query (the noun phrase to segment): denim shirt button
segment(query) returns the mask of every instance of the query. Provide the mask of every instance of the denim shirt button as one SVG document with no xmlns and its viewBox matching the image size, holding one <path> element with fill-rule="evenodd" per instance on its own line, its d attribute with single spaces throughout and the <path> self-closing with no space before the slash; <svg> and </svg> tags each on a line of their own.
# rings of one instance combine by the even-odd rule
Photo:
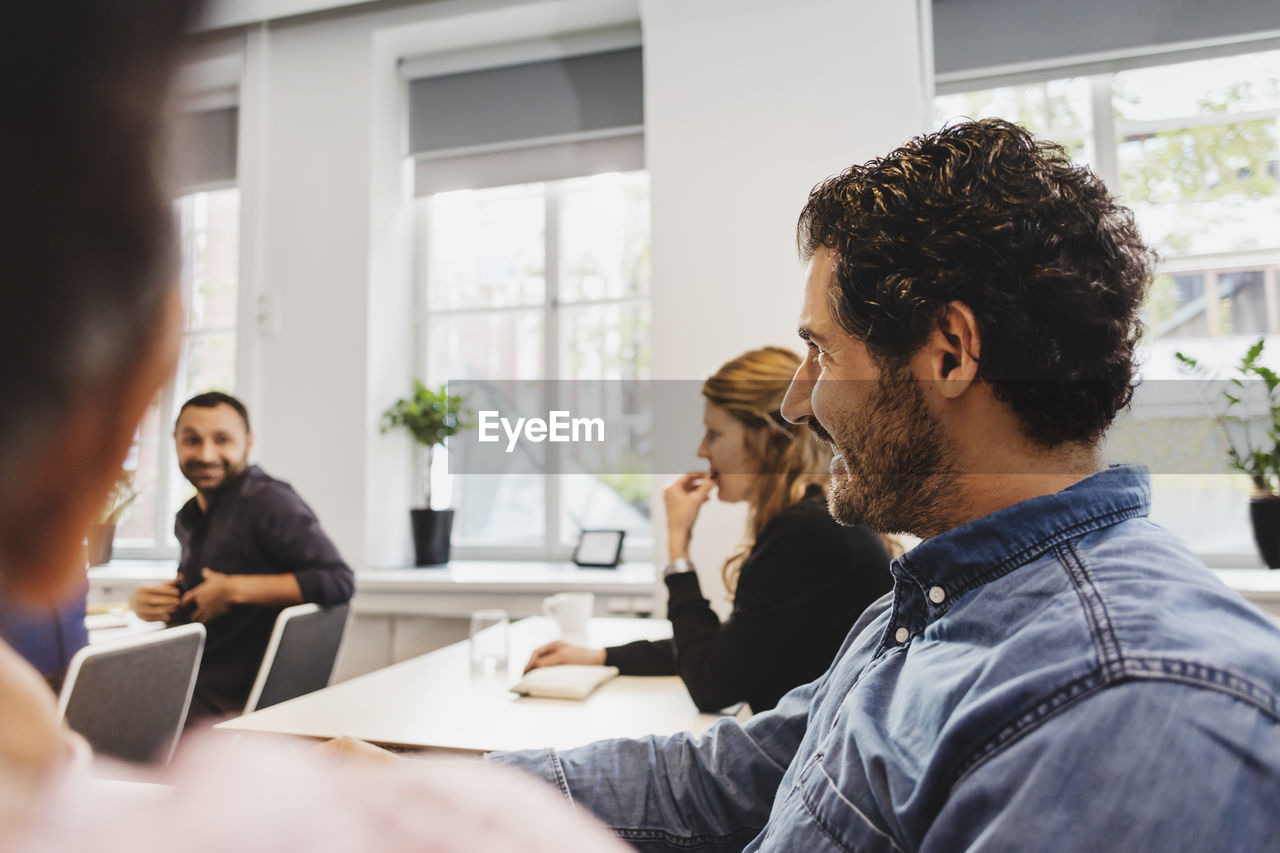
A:
<svg viewBox="0 0 1280 853">
<path fill-rule="evenodd" d="M 895 639 L 897 643 L 901 644 L 906 642 L 910 638 L 910 633 L 906 627 L 899 627 L 895 634 Z"/>
<path fill-rule="evenodd" d="M 939 586 L 934 586 L 929 589 L 928 596 L 932 604 L 942 604 L 946 597 L 946 592 Z"/>
</svg>

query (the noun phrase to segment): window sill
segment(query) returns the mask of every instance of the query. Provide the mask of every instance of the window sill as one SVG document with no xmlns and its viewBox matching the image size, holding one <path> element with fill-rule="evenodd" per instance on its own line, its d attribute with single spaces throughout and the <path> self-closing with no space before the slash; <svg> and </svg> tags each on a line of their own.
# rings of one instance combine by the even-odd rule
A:
<svg viewBox="0 0 1280 853">
<path fill-rule="evenodd" d="M 1214 574 L 1227 585 L 1255 604 L 1280 604 L 1280 570 L 1272 570 L 1264 568 L 1233 568 L 1231 569 L 1215 569 Z"/>
<path fill-rule="evenodd" d="M 597 597 L 597 614 L 651 613 L 656 574 L 652 563 L 624 563 L 616 569 L 585 569 L 568 562 L 496 561 L 458 561 L 435 567 L 370 569 L 356 572 L 357 591 L 352 608 L 361 615 L 413 615 L 461 617 L 484 607 L 504 607 L 515 617 L 540 613 L 542 598 L 560 592 L 593 592 Z M 121 560 L 89 569 L 91 603 L 127 600 L 136 587 L 172 579 L 177 565 L 175 560 Z"/>
<path fill-rule="evenodd" d="M 517 616 L 541 613 L 542 598 L 560 592 L 594 592 L 597 615 L 652 612 L 656 572 L 652 563 L 625 563 L 615 569 L 582 568 L 568 562 L 504 561 L 457 561 L 439 567 L 370 569 L 357 573 L 356 612 L 368 614 L 415 614 L 458 617 L 484 607 L 502 607 Z"/>
<path fill-rule="evenodd" d="M 650 587 L 655 577 L 653 563 L 643 562 L 623 563 L 616 568 L 585 568 L 569 562 L 502 560 L 455 560 L 439 566 L 367 569 L 358 573 L 358 580 L 362 588 L 374 588 L 394 592 L 397 588 L 418 589 L 433 587 L 473 590 L 500 588 L 514 590 L 540 590 L 553 586 L 582 591 L 604 592 L 624 588 Z"/>
<path fill-rule="evenodd" d="M 601 615 L 621 613 L 651 613 L 656 575 L 651 563 L 625 563 L 616 569 L 587 569 L 563 562 L 455 561 L 440 567 L 371 569 L 357 572 L 357 594 L 352 604 L 357 613 L 369 615 L 415 615 L 462 617 L 479 608 L 502 606 L 516 616 L 539 613 L 543 597 L 564 591 L 593 592 L 597 597 L 597 613 Z M 90 603 L 126 600 L 135 587 L 172 578 L 177 562 L 169 560 L 113 560 L 109 565 L 89 569 Z M 1280 610 L 1280 572 L 1261 568 L 1215 568 L 1213 574 L 1246 599 L 1266 609 Z"/>
</svg>

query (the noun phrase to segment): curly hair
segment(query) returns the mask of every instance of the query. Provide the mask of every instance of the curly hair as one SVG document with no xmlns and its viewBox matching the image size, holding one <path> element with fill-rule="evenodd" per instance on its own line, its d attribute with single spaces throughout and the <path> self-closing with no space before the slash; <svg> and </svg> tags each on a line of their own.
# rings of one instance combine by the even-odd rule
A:
<svg viewBox="0 0 1280 853">
<path fill-rule="evenodd" d="M 1135 347 L 1143 330 L 1139 314 L 1153 272 L 1154 255 L 1141 241 L 1130 210 L 1120 205 L 1090 169 L 1072 164 L 1060 144 L 1035 139 L 1028 131 L 1001 119 L 986 119 L 953 125 L 915 138 L 888 155 L 851 168 L 814 188 L 799 218 L 796 243 L 806 261 L 821 247 L 835 252 L 835 284 L 828 293 L 832 313 L 845 331 L 866 343 L 874 360 L 889 367 L 903 364 L 937 326 L 950 302 L 959 300 L 975 313 L 982 342 L 978 376 L 1015 412 L 1028 438 L 1047 448 L 1069 441 L 1097 442 L 1133 395 Z"/>
</svg>

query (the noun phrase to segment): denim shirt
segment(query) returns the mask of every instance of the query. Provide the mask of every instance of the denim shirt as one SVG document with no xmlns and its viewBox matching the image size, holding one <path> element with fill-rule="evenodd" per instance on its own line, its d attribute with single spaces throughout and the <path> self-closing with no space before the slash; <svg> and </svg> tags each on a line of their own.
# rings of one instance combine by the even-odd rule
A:
<svg viewBox="0 0 1280 853">
<path fill-rule="evenodd" d="M 640 850 L 1253 850 L 1280 849 L 1280 628 L 1215 578 L 1173 535 L 1148 520 L 1149 486 L 1145 469 L 1117 465 L 1052 495 L 1031 499 L 929 539 L 893 562 L 894 590 L 863 613 L 825 675 L 788 693 L 776 708 L 742 723 L 722 720 L 700 739 L 687 735 L 608 741 L 566 751 L 538 750 L 492 756 L 542 776 Z"/>
</svg>

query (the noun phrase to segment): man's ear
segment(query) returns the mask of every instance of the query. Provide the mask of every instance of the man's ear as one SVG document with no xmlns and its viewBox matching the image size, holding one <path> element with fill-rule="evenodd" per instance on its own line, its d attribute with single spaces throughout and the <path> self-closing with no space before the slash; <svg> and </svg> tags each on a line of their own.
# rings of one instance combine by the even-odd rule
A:
<svg viewBox="0 0 1280 853">
<path fill-rule="evenodd" d="M 981 352 L 981 336 L 976 317 L 969 306 L 959 301 L 952 301 L 945 307 L 943 315 L 915 359 L 917 374 L 930 382 L 945 399 L 958 399 L 977 378 Z"/>
</svg>

